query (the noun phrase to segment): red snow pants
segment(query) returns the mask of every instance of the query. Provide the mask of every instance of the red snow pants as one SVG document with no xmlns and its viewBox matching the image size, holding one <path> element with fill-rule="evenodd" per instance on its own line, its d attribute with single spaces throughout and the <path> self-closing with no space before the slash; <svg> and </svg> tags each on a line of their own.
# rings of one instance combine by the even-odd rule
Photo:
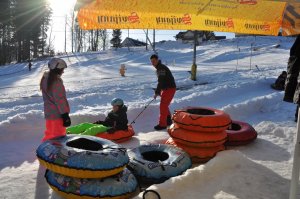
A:
<svg viewBox="0 0 300 199">
<path fill-rule="evenodd" d="M 58 119 L 54 120 L 46 120 L 46 129 L 44 133 L 45 134 L 42 140 L 42 142 L 43 142 L 50 139 L 57 137 L 64 136 L 66 135 L 66 129 L 63 125 L 63 120 L 61 119 Z"/>
<path fill-rule="evenodd" d="M 170 109 L 169 111 L 169 106 L 175 94 L 176 90 L 176 88 L 169 88 L 165 90 L 162 90 L 161 93 L 161 97 L 160 108 L 159 125 L 162 127 L 166 127 L 167 125 L 167 116 L 171 116 Z"/>
</svg>

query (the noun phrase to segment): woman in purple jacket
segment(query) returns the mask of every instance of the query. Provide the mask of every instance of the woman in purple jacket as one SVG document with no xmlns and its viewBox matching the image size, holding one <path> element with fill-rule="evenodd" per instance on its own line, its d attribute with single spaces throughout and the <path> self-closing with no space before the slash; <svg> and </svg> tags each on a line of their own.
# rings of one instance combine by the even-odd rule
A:
<svg viewBox="0 0 300 199">
<path fill-rule="evenodd" d="M 42 141 L 45 141 L 57 137 L 66 135 L 66 127 L 71 126 L 71 121 L 69 116 L 70 108 L 66 97 L 66 93 L 61 76 L 63 73 L 65 68 L 67 68 L 67 65 L 65 61 L 59 58 L 53 58 L 48 62 L 48 66 L 50 70 L 45 72 L 41 80 L 40 84 L 40 88 L 42 92 L 44 104 L 44 114 L 46 122 L 46 128 L 44 137 Z"/>
</svg>

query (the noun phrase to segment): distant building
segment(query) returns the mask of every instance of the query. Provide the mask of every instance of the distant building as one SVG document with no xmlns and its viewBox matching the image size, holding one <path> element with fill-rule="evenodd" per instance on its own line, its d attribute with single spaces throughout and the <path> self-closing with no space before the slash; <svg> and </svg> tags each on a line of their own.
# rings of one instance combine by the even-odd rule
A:
<svg viewBox="0 0 300 199">
<path fill-rule="evenodd" d="M 255 36 L 268 36 L 266 35 L 252 34 L 247 34 L 237 33 L 236 32 L 235 37 L 242 37 Z"/>
<path fill-rule="evenodd" d="M 198 44 L 202 43 L 203 41 L 214 40 L 226 39 L 226 36 L 215 36 L 213 32 L 209 31 L 198 31 L 197 30 L 198 36 L 197 40 Z M 193 43 L 194 41 L 194 31 L 189 30 L 184 32 L 179 32 L 175 37 L 175 38 L 177 41 L 181 41 L 183 43 Z"/>
<path fill-rule="evenodd" d="M 142 46 L 146 46 L 147 44 L 143 42 L 130 38 L 127 37 L 121 44 L 122 47 L 135 47 Z"/>
<path fill-rule="evenodd" d="M 222 40 L 226 39 L 226 36 L 215 36 L 215 40 Z"/>
<path fill-rule="evenodd" d="M 183 32 L 179 32 L 175 37 L 176 41 L 178 41 L 184 43 L 193 43 L 194 41 L 194 31 L 191 31 L 190 30 Z M 197 40 L 198 44 L 202 43 L 203 39 L 203 33 L 199 32 L 201 31 L 196 31 L 198 32 L 198 36 Z"/>
</svg>

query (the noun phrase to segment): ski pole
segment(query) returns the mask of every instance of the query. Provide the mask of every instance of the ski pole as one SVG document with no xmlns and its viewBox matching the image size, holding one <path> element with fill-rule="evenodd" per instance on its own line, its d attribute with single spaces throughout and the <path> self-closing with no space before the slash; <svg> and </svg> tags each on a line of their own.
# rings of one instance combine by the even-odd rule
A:
<svg viewBox="0 0 300 199">
<path fill-rule="evenodd" d="M 137 116 L 130 124 L 130 125 L 135 123 L 136 119 L 145 111 L 148 107 L 155 99 L 152 99 L 144 108 Z"/>
</svg>

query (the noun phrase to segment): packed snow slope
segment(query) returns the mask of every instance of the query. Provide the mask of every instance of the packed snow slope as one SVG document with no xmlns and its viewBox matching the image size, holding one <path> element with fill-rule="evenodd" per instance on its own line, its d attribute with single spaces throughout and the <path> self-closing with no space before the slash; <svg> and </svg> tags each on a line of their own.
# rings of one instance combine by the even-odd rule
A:
<svg viewBox="0 0 300 199">
<path fill-rule="evenodd" d="M 188 106 L 200 106 L 217 108 L 226 111 L 233 119 L 247 122 L 254 126 L 258 133 L 258 140 L 247 146 L 230 148 L 224 152 L 220 152 L 214 159 L 204 165 L 195 165 L 183 175 L 171 179 L 160 185 L 153 185 L 148 189 L 155 189 L 164 198 L 180 199 L 184 198 L 249 199 L 257 198 L 268 199 L 283 199 L 288 198 L 289 187 L 290 183 L 296 124 L 293 120 L 296 106 L 282 101 L 283 93 L 271 89 L 270 85 L 286 67 L 290 48 L 295 39 L 282 37 L 245 37 L 204 43 L 197 48 L 197 57 L 198 73 L 196 82 L 189 80 L 189 71 L 192 64 L 193 46 L 172 41 L 157 44 L 157 50 L 162 62 L 168 65 L 174 74 L 178 88 L 171 106 L 172 110 Z M 43 103 L 39 89 L 39 81 L 47 66 L 47 60 L 33 62 L 33 69 L 29 72 L 26 63 L 14 64 L 0 67 L 0 198 L 33 198 L 40 199 L 51 198 L 56 199 L 60 197 L 49 188 L 43 176 L 44 170 L 39 164 L 35 156 L 35 150 L 40 143 L 44 132 Z M 110 99 L 117 97 L 122 97 L 128 106 L 128 117 L 131 122 L 153 97 L 153 89 L 156 85 L 156 77 L 154 68 L 150 65 L 149 58 L 152 52 L 141 48 L 122 49 L 91 53 L 73 54 L 63 57 L 69 65 L 63 76 L 71 111 L 72 124 L 103 119 L 110 110 Z M 153 128 L 157 123 L 159 107 L 159 98 L 144 111 L 133 126 L 137 134 L 129 141 L 124 143 L 125 147 L 130 148 L 149 143 L 163 143 L 168 137 L 167 131 L 154 131 Z M 126 78 L 119 75 L 120 64 L 126 64 Z M 255 51 L 251 51 L 251 45 L 256 47 Z M 280 44 L 279 48 L 274 48 L 274 44 Z M 143 198 L 140 193 L 136 198 Z"/>
</svg>

